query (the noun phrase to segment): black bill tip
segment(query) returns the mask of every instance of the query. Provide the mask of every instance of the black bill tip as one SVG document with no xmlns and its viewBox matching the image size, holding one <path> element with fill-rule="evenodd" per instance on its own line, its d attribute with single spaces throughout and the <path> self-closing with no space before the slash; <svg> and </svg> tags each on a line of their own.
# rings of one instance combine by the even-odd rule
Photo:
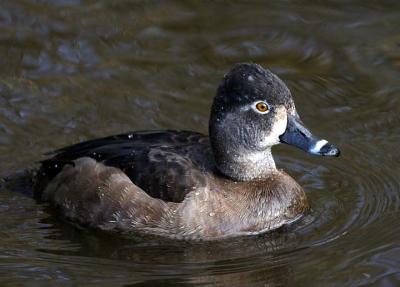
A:
<svg viewBox="0 0 400 287">
<path fill-rule="evenodd" d="M 326 156 L 339 157 L 340 155 L 340 150 L 332 144 L 329 143 L 325 145 L 321 148 L 321 154 Z"/>
<path fill-rule="evenodd" d="M 308 151 L 312 154 L 323 156 L 336 157 L 340 156 L 340 151 L 337 147 L 332 144 L 331 144 L 325 140 L 320 140 L 315 143 L 315 145 Z"/>
</svg>

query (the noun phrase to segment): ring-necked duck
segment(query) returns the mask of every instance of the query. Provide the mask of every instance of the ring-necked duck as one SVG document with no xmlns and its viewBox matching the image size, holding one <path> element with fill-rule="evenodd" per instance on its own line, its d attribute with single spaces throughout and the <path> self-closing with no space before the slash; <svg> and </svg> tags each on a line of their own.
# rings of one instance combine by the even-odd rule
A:
<svg viewBox="0 0 400 287">
<path fill-rule="evenodd" d="M 53 157 L 43 161 L 35 181 L 35 195 L 42 200 L 49 201 L 59 208 L 68 218 L 96 228 L 126 232 L 135 232 L 187 239 L 210 239 L 262 233 L 274 229 L 298 219 L 308 208 L 306 196 L 302 188 L 286 173 L 276 168 L 271 152 L 271 146 L 281 143 L 293 145 L 311 154 L 329 156 L 339 156 L 339 150 L 325 140 L 319 140 L 304 126 L 298 115 L 289 89 L 276 75 L 256 64 L 236 64 L 222 80 L 212 106 L 209 125 L 209 137 L 196 132 L 167 130 L 134 132 L 83 142 L 55 151 Z"/>
</svg>

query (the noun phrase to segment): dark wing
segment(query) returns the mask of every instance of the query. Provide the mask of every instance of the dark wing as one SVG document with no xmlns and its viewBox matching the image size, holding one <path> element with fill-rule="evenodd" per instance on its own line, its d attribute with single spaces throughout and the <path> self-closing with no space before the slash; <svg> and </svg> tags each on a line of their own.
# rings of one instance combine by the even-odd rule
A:
<svg viewBox="0 0 400 287">
<path fill-rule="evenodd" d="M 146 131 L 123 134 L 87 141 L 63 148 L 51 153 L 52 157 L 41 162 L 41 167 L 38 174 L 35 186 L 35 194 L 40 197 L 41 191 L 46 187 L 47 183 L 59 173 L 65 164 L 73 164 L 74 160 L 83 157 L 90 157 L 107 165 L 119 168 L 126 173 L 133 182 L 153 197 L 162 199 L 166 201 L 181 202 L 187 193 L 198 187 L 205 185 L 207 174 L 214 166 L 208 138 L 202 134 L 191 132 L 166 130 L 168 131 Z"/>
</svg>

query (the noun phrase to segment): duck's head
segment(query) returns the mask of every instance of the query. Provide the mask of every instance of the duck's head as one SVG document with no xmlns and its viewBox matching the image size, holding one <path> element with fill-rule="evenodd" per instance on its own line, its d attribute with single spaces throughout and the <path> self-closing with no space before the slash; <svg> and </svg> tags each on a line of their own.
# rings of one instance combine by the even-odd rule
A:
<svg viewBox="0 0 400 287">
<path fill-rule="evenodd" d="M 290 91 L 283 81 L 271 72 L 256 64 L 243 63 L 235 65 L 231 71 L 224 77 L 219 87 L 211 109 L 209 132 L 214 155 L 218 169 L 227 176 L 237 180 L 250 180 L 264 177 L 276 168 L 271 153 L 271 147 L 280 143 L 284 143 L 295 146 L 313 155 L 326 156 L 339 156 L 340 150 L 325 140 L 316 137 L 304 126 L 296 110 Z"/>
</svg>

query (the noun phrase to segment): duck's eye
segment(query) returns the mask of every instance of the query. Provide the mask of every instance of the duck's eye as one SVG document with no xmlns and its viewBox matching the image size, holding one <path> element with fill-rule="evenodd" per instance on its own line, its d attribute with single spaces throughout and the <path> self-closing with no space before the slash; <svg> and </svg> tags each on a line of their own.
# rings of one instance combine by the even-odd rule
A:
<svg viewBox="0 0 400 287">
<path fill-rule="evenodd" d="M 268 109 L 269 109 L 267 104 L 264 102 L 258 102 L 255 107 L 256 107 L 256 109 L 260 112 L 264 113 L 268 111 Z"/>
</svg>

